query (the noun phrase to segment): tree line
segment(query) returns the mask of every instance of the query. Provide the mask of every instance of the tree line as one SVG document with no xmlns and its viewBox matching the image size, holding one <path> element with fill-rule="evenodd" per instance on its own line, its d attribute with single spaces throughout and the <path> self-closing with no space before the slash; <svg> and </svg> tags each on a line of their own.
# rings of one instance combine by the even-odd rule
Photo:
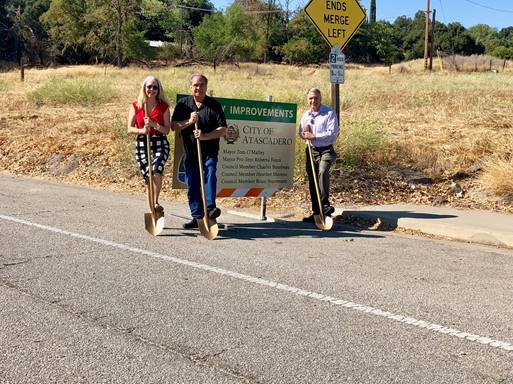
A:
<svg viewBox="0 0 513 384">
<path fill-rule="evenodd" d="M 204 60 L 216 65 L 223 62 L 253 61 L 262 62 L 285 62 L 293 64 L 325 63 L 330 49 L 302 9 L 289 9 L 291 0 L 266 0 L 236 0 L 223 11 L 218 11 L 209 0 L 0 0 L 0 41 L 5 42 L 0 47 L 0 61 L 31 65 L 109 63 L 122 66 L 135 61 L 147 63 L 153 60 Z M 392 23 L 384 21 L 365 22 L 344 50 L 349 61 L 360 63 L 383 63 L 387 64 L 424 57 L 425 12 L 419 10 L 414 17 L 400 16 Z M 505 59 L 513 59 L 513 26 L 499 30 L 482 23 L 467 29 L 459 22 L 446 24 L 436 21 L 434 29 L 434 48 L 444 54 L 486 54 Z M 154 48 L 147 44 L 149 40 L 166 42 L 160 47 Z"/>
</svg>

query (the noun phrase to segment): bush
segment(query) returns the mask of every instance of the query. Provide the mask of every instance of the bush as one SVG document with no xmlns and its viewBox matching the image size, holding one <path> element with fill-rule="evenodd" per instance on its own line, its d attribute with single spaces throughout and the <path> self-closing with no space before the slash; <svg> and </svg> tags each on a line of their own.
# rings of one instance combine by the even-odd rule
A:
<svg viewBox="0 0 513 384">
<path fill-rule="evenodd" d="M 163 46 L 158 49 L 158 58 L 167 62 L 181 57 L 181 52 L 180 48 L 177 44 L 173 43 L 170 43 L 166 42 Z"/>
<path fill-rule="evenodd" d="M 513 157 L 507 158 L 492 157 L 485 162 L 482 175 L 480 177 L 480 182 L 484 189 L 497 196 L 513 198 Z"/>
<path fill-rule="evenodd" d="M 321 59 L 323 56 L 323 50 L 324 46 L 320 47 L 314 45 L 311 41 L 304 37 L 294 37 L 281 47 L 276 47 L 275 49 L 276 53 L 283 55 L 283 59 L 290 64 L 304 64 L 315 63 L 320 61 L 324 61 L 328 58 L 325 54 L 326 59 Z"/>
<path fill-rule="evenodd" d="M 307 53 L 311 51 L 313 47 L 309 41 L 305 38 L 293 38 L 285 44 L 284 44 L 281 50 L 284 59 L 291 64 L 304 64 L 309 62 L 310 60 Z"/>
<path fill-rule="evenodd" d="M 388 157 L 381 153 L 389 147 L 389 141 L 385 133 L 381 128 L 379 121 L 365 120 L 350 120 L 344 124 L 341 124 L 341 131 L 338 143 L 337 151 L 339 158 L 345 165 L 352 166 L 364 163 L 369 163 L 374 159 L 382 159 Z"/>
<path fill-rule="evenodd" d="M 29 99 L 38 105 L 51 104 L 70 104 L 87 106 L 101 104 L 111 99 L 115 94 L 112 88 L 103 81 L 101 82 L 93 80 L 79 79 L 50 79 L 46 84 L 29 94 Z"/>
<path fill-rule="evenodd" d="M 511 47 L 507 47 L 501 46 L 496 48 L 495 48 L 492 53 L 492 57 L 493 56 L 503 59 L 512 60 L 513 58 L 513 48 Z"/>
</svg>

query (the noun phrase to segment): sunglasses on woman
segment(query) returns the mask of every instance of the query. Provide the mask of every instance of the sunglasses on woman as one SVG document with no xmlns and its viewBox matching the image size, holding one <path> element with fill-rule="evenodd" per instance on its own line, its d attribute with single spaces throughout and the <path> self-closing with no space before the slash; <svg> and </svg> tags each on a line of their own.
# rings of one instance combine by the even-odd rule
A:
<svg viewBox="0 0 513 384">
<path fill-rule="evenodd" d="M 158 90 L 158 86 L 156 85 L 148 85 L 147 84 L 146 89 L 150 90 L 154 90 L 156 91 Z"/>
</svg>

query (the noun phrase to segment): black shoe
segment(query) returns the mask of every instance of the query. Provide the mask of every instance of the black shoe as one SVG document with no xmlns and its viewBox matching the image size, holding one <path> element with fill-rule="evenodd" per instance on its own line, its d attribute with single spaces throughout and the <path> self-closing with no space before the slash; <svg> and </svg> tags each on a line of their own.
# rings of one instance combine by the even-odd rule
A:
<svg viewBox="0 0 513 384">
<path fill-rule="evenodd" d="M 211 209 L 208 209 L 208 217 L 211 219 L 215 219 L 220 216 L 221 212 L 221 210 L 217 207 L 215 207 Z"/>
<path fill-rule="evenodd" d="M 305 217 L 301 220 L 304 222 L 312 223 L 315 222 L 313 213 L 312 215 L 308 216 L 309 217 Z"/>
<path fill-rule="evenodd" d="M 198 223 L 196 219 L 192 219 L 192 220 L 188 222 L 183 224 L 182 227 L 185 229 L 193 229 L 198 228 Z"/>
<path fill-rule="evenodd" d="M 161 205 L 157 204 L 155 206 L 155 210 L 157 214 L 159 214 L 163 216 L 164 214 L 164 209 Z"/>
<path fill-rule="evenodd" d="M 335 209 L 333 206 L 326 206 L 323 208 L 323 212 L 325 216 L 329 216 L 334 213 Z"/>
</svg>

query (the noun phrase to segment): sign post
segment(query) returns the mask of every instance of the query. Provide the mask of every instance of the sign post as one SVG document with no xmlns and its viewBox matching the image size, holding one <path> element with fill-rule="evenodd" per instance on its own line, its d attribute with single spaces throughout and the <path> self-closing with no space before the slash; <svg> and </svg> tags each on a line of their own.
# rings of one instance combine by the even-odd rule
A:
<svg viewBox="0 0 513 384">
<path fill-rule="evenodd" d="M 357 0 L 310 0 L 304 9 L 306 14 L 329 45 L 333 48 L 330 53 L 329 59 L 330 69 L 330 81 L 332 85 L 332 107 L 336 112 L 339 118 L 340 103 L 339 84 L 344 83 L 345 58 L 342 51 L 353 36 L 366 19 L 365 12 Z"/>
</svg>

